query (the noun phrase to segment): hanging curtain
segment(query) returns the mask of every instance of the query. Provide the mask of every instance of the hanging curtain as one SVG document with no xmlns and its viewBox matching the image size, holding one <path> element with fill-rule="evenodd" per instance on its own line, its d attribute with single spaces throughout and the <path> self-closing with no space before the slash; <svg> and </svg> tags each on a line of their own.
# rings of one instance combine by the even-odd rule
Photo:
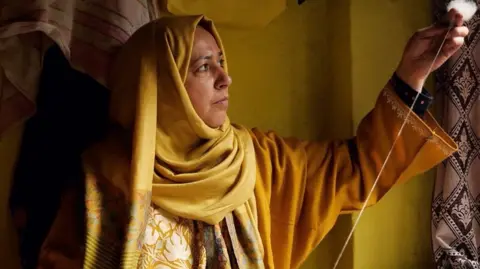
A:
<svg viewBox="0 0 480 269">
<path fill-rule="evenodd" d="M 450 268 L 454 269 L 467 268 L 480 268 L 480 205 L 480 106 L 480 31 L 479 27 L 480 17 L 478 12 L 473 19 L 466 23 L 471 31 L 462 49 L 441 68 L 436 73 L 436 103 L 440 105 L 439 114 L 440 120 L 447 131 L 459 145 L 459 151 L 453 155 L 438 168 L 432 205 L 432 234 L 434 257 L 436 268 Z M 449 0 L 434 0 L 434 15 L 437 20 L 446 13 L 445 8 Z"/>
<path fill-rule="evenodd" d="M 146 0 L 0 0 L 0 135 L 13 125 L 26 120 L 20 153 L 17 160 L 10 193 L 10 207 L 18 236 L 21 268 L 37 268 L 37 260 L 41 247 L 59 208 L 60 200 L 65 198 L 64 189 L 74 188 L 82 194 L 83 180 L 79 156 L 85 147 L 100 136 L 105 127 L 108 104 L 108 90 L 103 86 L 113 53 L 140 27 L 151 20 Z M 79 208 L 71 215 L 82 217 L 83 197 L 76 197 Z M 79 223 L 78 241 L 83 240 L 81 231 L 83 221 Z"/>
<path fill-rule="evenodd" d="M 0 0 L 0 136 L 8 127 L 32 116 L 36 109 L 35 103 L 43 60 L 46 51 L 52 44 L 56 44 L 71 63 L 74 68 L 88 74 L 103 85 L 112 53 L 128 39 L 134 31 L 150 20 L 148 0 Z"/>
<path fill-rule="evenodd" d="M 10 197 L 10 207 L 18 234 L 22 268 L 36 268 L 40 249 L 58 211 L 61 199 L 71 199 L 64 190 L 74 188 L 80 193 L 84 186 L 80 155 L 87 146 L 101 137 L 108 122 L 108 90 L 105 86 L 110 63 L 115 53 L 137 29 L 151 20 L 167 14 L 189 14 L 204 13 L 221 25 L 239 27 L 263 27 L 286 8 L 286 0 L 269 0 L 257 2 L 252 0 L 217 1 L 205 0 L 192 1 L 170 0 L 0 0 L 0 137 L 11 125 L 26 121 L 21 150 L 16 164 Z M 71 214 L 79 220 L 83 218 L 83 197 L 74 197 L 78 207 Z M 82 227 L 68 227 L 80 230 L 73 239 L 82 242 Z M 57 235 L 70 239 L 65 232 Z M 75 256 L 79 253 L 69 253 Z"/>
<path fill-rule="evenodd" d="M 0 0 L 0 135 L 14 124 L 32 116 L 36 109 L 35 102 L 43 58 L 47 49 L 54 43 L 58 46 L 74 68 L 91 76 L 101 84 L 105 84 L 105 77 L 113 53 L 141 26 L 153 19 L 165 14 L 187 15 L 203 13 L 221 25 L 236 27 L 264 27 L 287 8 L 287 0 L 237 0 L 233 1 L 213 0 L 199 0 L 195 1 L 179 0 Z"/>
</svg>

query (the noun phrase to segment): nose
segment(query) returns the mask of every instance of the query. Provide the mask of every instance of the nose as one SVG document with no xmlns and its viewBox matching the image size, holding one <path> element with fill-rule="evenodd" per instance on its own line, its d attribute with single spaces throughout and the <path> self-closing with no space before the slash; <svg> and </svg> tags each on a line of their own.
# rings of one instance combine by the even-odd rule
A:
<svg viewBox="0 0 480 269">
<path fill-rule="evenodd" d="M 222 90 L 226 89 L 231 85 L 232 81 L 231 77 L 222 69 L 219 69 L 215 87 L 218 90 Z"/>
</svg>

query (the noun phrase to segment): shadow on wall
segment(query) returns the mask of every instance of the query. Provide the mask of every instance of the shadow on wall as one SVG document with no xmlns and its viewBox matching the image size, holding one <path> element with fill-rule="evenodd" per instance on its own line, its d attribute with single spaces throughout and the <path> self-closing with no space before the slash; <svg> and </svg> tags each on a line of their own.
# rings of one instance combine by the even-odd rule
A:
<svg viewBox="0 0 480 269">
<path fill-rule="evenodd" d="M 330 25 L 323 31 L 319 33 L 318 26 L 320 21 L 308 23 L 306 31 L 308 35 L 308 44 L 318 44 L 323 40 L 327 43 L 325 47 L 327 51 L 325 59 L 318 59 L 318 48 L 307 46 L 308 60 L 310 58 L 307 81 L 313 83 L 318 80 L 319 60 L 327 61 L 327 73 L 323 80 L 326 85 L 323 90 L 312 91 L 309 115 L 330 114 L 322 117 L 316 124 L 322 125 L 317 129 L 323 130 L 318 139 L 346 138 L 354 135 L 352 88 L 352 57 L 351 53 L 350 0 L 340 0 L 336 1 L 326 1 L 325 15 L 326 19 L 324 23 Z M 352 227 L 352 214 L 340 216 L 333 228 L 306 262 L 303 268 L 333 268 L 335 262 Z M 353 269 L 354 250 L 353 246 L 354 238 L 353 236 L 342 256 L 337 269 Z M 308 9 L 311 3 L 307 0 L 301 7 Z M 334 22 L 335 26 L 330 23 Z"/>
<path fill-rule="evenodd" d="M 16 228 L 19 233 L 22 268 L 35 268 L 40 248 L 51 226 L 59 207 L 62 190 L 72 187 L 80 191 L 84 189 L 80 155 L 87 146 L 100 138 L 105 131 L 107 124 L 108 102 L 109 94 L 108 90 L 88 76 L 71 68 L 58 47 L 54 46 L 46 52 L 37 101 L 37 112 L 26 124 L 19 156 L 15 170 L 10 197 L 10 207 L 13 215 Z M 84 206 L 83 195 L 79 195 L 77 212 L 80 218 L 84 218 Z"/>
<path fill-rule="evenodd" d="M 225 45 L 229 69 L 234 81 L 230 90 L 232 98 L 229 114 L 232 121 L 251 127 L 257 127 L 264 130 L 273 130 L 285 137 L 293 136 L 303 139 L 314 140 L 351 137 L 353 133 L 351 54 L 350 0 L 339 0 L 335 1 L 319 0 L 307 1 L 299 7 L 293 0 L 288 0 L 289 7 L 278 17 L 263 29 L 237 29 L 220 26 L 219 30 Z M 336 225 L 302 267 L 304 269 L 331 268 L 351 228 L 351 214 L 339 217 Z M 353 269 L 353 241 L 351 241 L 345 253 L 338 269 Z"/>
</svg>

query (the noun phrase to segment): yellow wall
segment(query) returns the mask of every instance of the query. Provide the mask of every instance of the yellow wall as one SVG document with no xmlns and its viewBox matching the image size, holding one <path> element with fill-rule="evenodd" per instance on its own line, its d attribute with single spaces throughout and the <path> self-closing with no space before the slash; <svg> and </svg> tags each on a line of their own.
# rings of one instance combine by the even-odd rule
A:
<svg viewBox="0 0 480 269">
<path fill-rule="evenodd" d="M 433 184 L 433 174 L 420 177 L 394 189 L 378 204 L 367 211 L 364 215 L 355 234 L 354 259 L 355 269 L 374 268 L 405 269 L 418 269 L 431 268 L 432 259 L 430 233 L 430 209 Z M 414 31 L 431 23 L 431 13 L 430 0 L 405 0 L 399 1 L 363 0 L 361 1 L 351 1 L 351 31 L 353 112 L 355 126 L 373 105 L 378 91 L 383 85 L 396 66 L 407 40 Z"/>
<path fill-rule="evenodd" d="M 394 69 L 407 39 L 414 30 L 429 24 L 430 13 L 429 0 L 406 0 L 400 1 L 366 0 L 357 1 L 343 0 L 308 0 L 299 8 L 289 0 L 290 8 L 263 30 L 239 30 L 220 28 L 227 50 L 231 73 L 233 77 L 231 118 L 236 122 L 266 130 L 273 129 L 286 136 L 294 135 L 305 139 L 315 139 L 350 136 L 359 121 L 372 106 L 378 93 Z M 428 268 L 431 259 L 429 222 L 432 174 L 410 182 L 393 190 L 383 201 L 366 212 L 354 237 L 354 242 L 347 250 L 339 269 L 402 268 Z M 331 268 L 351 226 L 351 216 L 343 216 L 334 229 L 308 261 L 304 268 Z M 9 177 L 20 139 L 21 129 L 14 129 L 0 140 L 0 216 L 7 216 L 6 194 L 9 187 Z M 0 226 L 0 261 L 9 261 L 12 255 L 11 238 L 4 230 L 10 225 L 8 218 L 1 217 Z"/>
<path fill-rule="evenodd" d="M 338 137 L 347 137 L 352 135 L 352 105 L 350 63 L 350 42 L 349 1 L 339 0 L 334 1 L 312 0 L 299 7 L 293 3 L 283 14 L 264 29 L 252 30 L 243 30 L 223 28 L 219 29 L 226 47 L 229 66 L 233 81 L 230 93 L 232 97 L 230 116 L 233 121 L 252 127 L 259 127 L 265 130 L 272 129 L 285 136 L 295 136 L 307 139 L 316 139 Z M 341 218 L 333 232 L 324 241 L 319 249 L 310 259 L 306 268 L 319 268 L 318 264 L 331 265 L 323 268 L 330 268 L 334 261 L 334 255 L 340 251 L 342 241 L 351 224 L 351 218 L 346 216 Z M 342 268 L 352 268 L 352 248 L 348 248 Z M 335 18 L 343 18 L 337 22 Z"/>
<path fill-rule="evenodd" d="M 352 134 L 362 117 L 371 109 L 378 94 L 395 68 L 407 40 L 414 31 L 431 23 L 429 0 L 413 0 L 395 1 L 373 0 L 352 1 L 348 0 L 307 0 L 300 8 L 289 1 L 290 6 L 284 13 L 263 30 L 241 31 L 234 29 L 220 29 L 226 48 L 233 80 L 231 117 L 234 121 L 267 129 L 273 129 L 286 136 L 293 135 L 308 139 L 342 137 Z M 366 211 L 354 236 L 353 245 L 348 249 L 339 268 L 369 269 L 374 268 L 429 268 L 432 258 L 430 246 L 430 202 L 434 175 L 430 173 L 409 182 L 393 190 L 376 206 Z M 334 229 L 303 268 L 331 268 L 352 224 L 351 217 L 341 218 Z"/>
</svg>

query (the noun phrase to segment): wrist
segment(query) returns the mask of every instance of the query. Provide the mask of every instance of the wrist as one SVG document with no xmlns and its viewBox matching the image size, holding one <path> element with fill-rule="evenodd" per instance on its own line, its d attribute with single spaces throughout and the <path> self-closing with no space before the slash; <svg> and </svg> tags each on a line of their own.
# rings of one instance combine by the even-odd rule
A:
<svg viewBox="0 0 480 269">
<path fill-rule="evenodd" d="M 399 78 L 405 83 L 413 89 L 417 91 L 417 92 L 421 92 L 424 86 L 425 80 L 425 78 L 420 78 L 411 74 L 407 72 L 405 72 L 400 68 L 395 71 L 395 72 L 398 77 Z"/>
</svg>

